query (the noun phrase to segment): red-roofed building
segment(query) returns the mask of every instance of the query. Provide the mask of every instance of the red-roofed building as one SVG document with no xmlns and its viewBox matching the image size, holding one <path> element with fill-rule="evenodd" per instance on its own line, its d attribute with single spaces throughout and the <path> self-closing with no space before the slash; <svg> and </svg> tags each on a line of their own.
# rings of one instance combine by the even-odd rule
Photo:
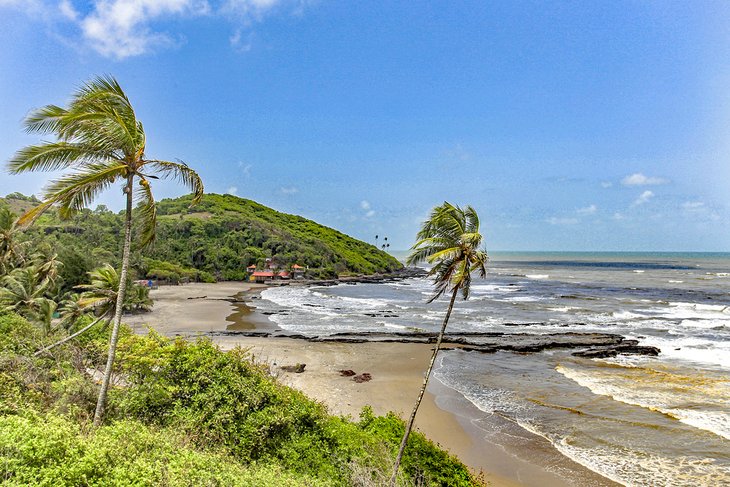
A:
<svg viewBox="0 0 730 487">
<path fill-rule="evenodd" d="M 291 278 L 291 276 L 289 272 L 287 271 L 280 271 L 277 276 L 282 279 L 283 279 L 287 280 Z"/>
<path fill-rule="evenodd" d="M 296 264 L 295 264 L 291 266 L 292 272 L 292 277 L 295 279 L 300 279 L 304 278 L 304 276 L 305 268 Z"/>
<path fill-rule="evenodd" d="M 258 283 L 263 283 L 267 280 L 273 279 L 274 277 L 274 272 L 268 271 L 257 271 L 252 274 L 250 279 Z"/>
</svg>

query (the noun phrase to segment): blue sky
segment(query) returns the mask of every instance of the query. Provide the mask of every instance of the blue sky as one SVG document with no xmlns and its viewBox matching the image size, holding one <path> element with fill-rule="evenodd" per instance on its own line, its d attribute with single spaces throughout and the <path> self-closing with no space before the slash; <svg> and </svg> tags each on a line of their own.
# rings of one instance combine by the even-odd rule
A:
<svg viewBox="0 0 730 487">
<path fill-rule="evenodd" d="M 407 249 L 430 208 L 445 200 L 478 208 L 488 250 L 680 250 L 730 251 L 730 9 L 727 1 L 507 2 L 463 1 L 458 2 L 303 0 L 0 0 L 0 159 L 7 160 L 19 147 L 39 140 L 22 132 L 21 121 L 29 110 L 49 103 L 64 104 L 78 84 L 98 74 L 114 74 L 126 89 L 148 134 L 148 156 L 185 160 L 202 174 L 208 192 L 229 192 L 255 200 L 279 210 L 303 215 L 367 241 L 387 235 L 393 249 Z M 39 193 L 49 176 L 45 174 L 1 176 L 0 192 Z M 157 187 L 160 198 L 183 193 L 172 183 Z M 99 201 L 119 209 L 120 194 L 113 189 Z"/>
</svg>

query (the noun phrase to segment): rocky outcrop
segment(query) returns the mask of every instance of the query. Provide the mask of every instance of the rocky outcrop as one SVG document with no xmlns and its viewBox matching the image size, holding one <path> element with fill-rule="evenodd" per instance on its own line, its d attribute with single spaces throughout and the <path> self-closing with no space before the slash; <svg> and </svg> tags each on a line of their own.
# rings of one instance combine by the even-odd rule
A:
<svg viewBox="0 0 730 487">
<path fill-rule="evenodd" d="M 593 347 L 589 349 L 575 352 L 571 355 L 587 358 L 605 358 L 614 357 L 620 354 L 627 355 L 635 355 L 658 356 L 661 350 L 656 347 L 650 346 L 639 346 L 637 340 L 624 340 L 615 346 L 605 347 Z"/>
<path fill-rule="evenodd" d="M 336 279 L 318 280 L 309 280 L 291 281 L 289 285 L 333 286 L 340 284 L 375 283 L 392 282 L 411 278 L 424 277 L 428 274 L 424 269 L 415 267 L 405 267 L 389 273 L 366 275 L 341 277 Z"/>
<path fill-rule="evenodd" d="M 634 354 L 656 356 L 660 351 L 656 347 L 639 346 L 637 340 L 627 340 L 621 335 L 605 333 L 583 333 L 573 332 L 540 334 L 536 333 L 467 332 L 444 335 L 441 348 L 456 348 L 466 351 L 472 351 L 484 353 L 493 353 L 499 351 L 509 351 L 521 353 L 530 353 L 553 349 L 578 349 L 572 355 L 589 358 L 600 358 L 611 357 L 621 354 Z M 307 336 L 299 334 L 288 334 L 280 330 L 270 332 L 258 331 L 243 331 L 211 332 L 214 336 L 247 336 L 298 339 L 314 342 L 349 343 L 379 342 L 386 343 L 413 343 L 432 344 L 437 341 L 437 334 L 429 332 L 395 332 L 391 333 L 369 332 L 353 333 L 351 332 L 317 336 Z"/>
</svg>

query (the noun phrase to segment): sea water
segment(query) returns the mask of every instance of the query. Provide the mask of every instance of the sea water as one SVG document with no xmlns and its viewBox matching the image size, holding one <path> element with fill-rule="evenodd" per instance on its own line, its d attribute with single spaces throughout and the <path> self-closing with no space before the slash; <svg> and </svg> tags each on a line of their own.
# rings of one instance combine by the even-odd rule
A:
<svg viewBox="0 0 730 487">
<path fill-rule="evenodd" d="M 547 439 L 564 455 L 610 479 L 626 485 L 730 485 L 730 254 L 628 253 L 507 253 L 492 255 L 487 279 L 473 281 L 470 300 L 456 302 L 448 330 L 547 333 L 576 331 L 616 333 L 662 349 L 659 357 L 578 358 L 565 351 L 549 351 L 528 356 L 506 352 L 491 354 L 451 351 L 442 354 L 434 377 L 462 395 L 487 415 L 497 414 L 523 429 Z M 427 304 L 433 288 L 429 279 L 410 279 L 400 282 L 319 287 L 286 287 L 265 289 L 258 307 L 283 329 L 311 336 L 344 331 L 438 331 L 448 303 L 443 299 Z M 503 434 L 484 427 L 485 436 L 519 456 L 521 452 Z M 583 485 L 568 472 L 555 472 L 564 475 L 567 485 Z"/>
</svg>

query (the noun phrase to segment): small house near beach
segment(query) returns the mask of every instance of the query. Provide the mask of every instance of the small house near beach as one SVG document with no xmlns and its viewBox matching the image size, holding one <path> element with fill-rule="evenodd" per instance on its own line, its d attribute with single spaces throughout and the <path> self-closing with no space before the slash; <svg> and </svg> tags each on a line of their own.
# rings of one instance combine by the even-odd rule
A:
<svg viewBox="0 0 730 487">
<path fill-rule="evenodd" d="M 256 271 L 252 273 L 250 280 L 254 281 L 257 283 L 263 283 L 268 280 L 274 279 L 275 275 L 273 271 Z"/>
<path fill-rule="evenodd" d="M 305 268 L 297 264 L 292 265 L 290 270 L 286 270 L 285 268 L 281 268 L 269 258 L 266 262 L 264 269 L 258 270 L 256 265 L 249 265 L 246 269 L 249 275 L 249 280 L 253 282 L 262 283 L 271 280 L 279 280 L 304 279 Z"/>
</svg>

